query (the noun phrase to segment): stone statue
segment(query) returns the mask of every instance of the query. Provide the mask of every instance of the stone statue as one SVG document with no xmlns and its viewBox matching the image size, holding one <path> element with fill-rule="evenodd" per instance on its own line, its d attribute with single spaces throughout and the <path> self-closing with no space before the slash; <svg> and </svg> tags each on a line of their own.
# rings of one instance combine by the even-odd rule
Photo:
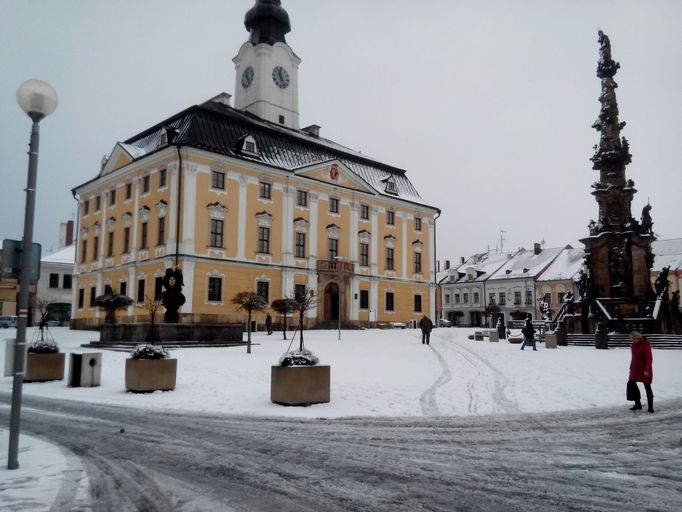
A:
<svg viewBox="0 0 682 512">
<path fill-rule="evenodd" d="M 569 290 L 565 295 L 564 297 L 564 301 L 566 305 L 566 313 L 570 315 L 576 314 L 575 313 L 575 302 L 574 304 L 575 298 L 573 292 Z"/>
<path fill-rule="evenodd" d="M 643 208 L 640 222 L 641 228 L 641 234 L 653 234 L 652 228 L 653 224 L 650 212 L 652 207 L 649 203 Z"/>
<path fill-rule="evenodd" d="M 182 270 L 178 267 L 174 269 L 168 268 L 163 279 L 162 284 L 165 289 L 161 295 L 161 300 L 162 304 L 166 309 L 163 320 L 167 323 L 176 323 L 180 320 L 178 310 L 185 302 L 185 298 L 181 291 L 184 284 L 183 279 Z"/>
<path fill-rule="evenodd" d="M 551 311 L 548 302 L 541 297 L 537 299 L 540 309 L 542 315 L 542 319 L 546 321 L 551 321 Z"/>
<path fill-rule="evenodd" d="M 669 272 L 670 266 L 666 267 L 663 267 L 660 272 L 655 281 L 655 287 L 656 295 L 659 296 L 666 293 L 668 289 L 668 284 L 669 286 L 668 279 Z"/>
<path fill-rule="evenodd" d="M 672 311 L 679 314 L 680 295 L 680 291 L 676 290 L 672 295 L 671 302 Z"/>
<path fill-rule="evenodd" d="M 582 301 L 586 301 L 589 299 L 590 289 L 590 281 L 588 275 L 585 271 L 581 269 L 578 277 L 577 282 L 579 293 L 579 299 Z"/>
</svg>

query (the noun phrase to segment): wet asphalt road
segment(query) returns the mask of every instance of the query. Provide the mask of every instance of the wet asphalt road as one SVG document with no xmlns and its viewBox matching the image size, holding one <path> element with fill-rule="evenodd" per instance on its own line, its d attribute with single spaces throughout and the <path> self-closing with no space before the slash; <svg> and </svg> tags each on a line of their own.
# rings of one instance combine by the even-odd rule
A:
<svg viewBox="0 0 682 512">
<path fill-rule="evenodd" d="M 659 403 L 657 414 L 631 413 L 626 407 L 555 413 L 444 418 L 365 418 L 300 420 L 158 412 L 30 397 L 25 397 L 21 431 L 43 437 L 64 446 L 79 457 L 90 478 L 89 503 L 73 501 L 75 490 L 63 489 L 54 510 L 137 511 L 465 511 L 634 510 L 682 511 L 682 400 Z M 1 406 L 0 417 L 8 425 L 10 409 Z M 10 396 L 0 392 L 1 402 L 8 405 Z"/>
</svg>

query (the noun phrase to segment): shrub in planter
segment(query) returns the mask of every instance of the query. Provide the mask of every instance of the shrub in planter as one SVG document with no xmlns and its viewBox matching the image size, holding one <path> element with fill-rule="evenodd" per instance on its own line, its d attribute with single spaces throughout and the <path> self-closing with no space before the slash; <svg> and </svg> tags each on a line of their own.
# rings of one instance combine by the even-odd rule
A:
<svg viewBox="0 0 682 512">
<path fill-rule="evenodd" d="M 307 405 L 319 403 L 325 403 L 330 401 L 330 367 L 326 365 L 319 365 L 319 358 L 307 349 L 288 351 L 280 358 L 279 365 L 271 367 L 271 401 L 283 405 Z"/>
<path fill-rule="evenodd" d="M 61 380 L 64 378 L 65 354 L 60 352 L 57 344 L 52 340 L 39 340 L 30 343 L 27 348 L 26 372 L 24 378 L 24 382 L 38 382 L 56 380 Z"/>
<path fill-rule="evenodd" d="M 126 360 L 126 371 L 125 376 L 126 390 L 134 392 L 150 392 L 159 390 L 164 391 L 173 390 L 176 384 L 177 360 L 169 358 L 168 352 L 160 345 L 141 344 L 136 346 L 130 354 L 130 358 Z"/>
<path fill-rule="evenodd" d="M 294 366 L 316 366 L 319 362 L 319 358 L 310 351 L 306 349 L 296 350 L 287 352 L 280 358 L 279 365 L 283 367 Z"/>
</svg>

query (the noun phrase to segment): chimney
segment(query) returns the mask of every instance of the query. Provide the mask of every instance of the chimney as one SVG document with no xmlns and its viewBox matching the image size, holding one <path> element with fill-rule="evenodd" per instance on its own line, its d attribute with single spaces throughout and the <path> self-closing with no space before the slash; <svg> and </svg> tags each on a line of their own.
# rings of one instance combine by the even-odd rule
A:
<svg viewBox="0 0 682 512">
<path fill-rule="evenodd" d="M 65 239 L 66 244 L 64 245 L 68 246 L 72 245 L 74 242 L 74 222 L 73 220 L 69 220 L 66 224 L 66 241 Z"/>
<path fill-rule="evenodd" d="M 74 223 L 72 219 L 67 222 L 60 223 L 59 232 L 59 250 L 70 245 L 73 243 L 73 229 Z"/>
<path fill-rule="evenodd" d="M 465 257 L 460 257 L 460 265 L 464 264 L 465 262 Z"/>
<path fill-rule="evenodd" d="M 451 269 L 450 268 L 450 260 L 445 260 L 445 270 Z"/>
<path fill-rule="evenodd" d="M 439 267 L 441 267 L 440 260 L 437 260 L 437 272 L 440 272 L 441 268 Z"/>
<path fill-rule="evenodd" d="M 319 134 L 321 126 L 314 124 L 313 124 L 302 129 L 305 132 L 315 137 L 319 137 Z"/>
<path fill-rule="evenodd" d="M 539 243 L 534 243 L 534 254 L 537 255 L 541 253 L 542 251 L 542 245 Z"/>
<path fill-rule="evenodd" d="M 211 99 L 210 101 L 228 106 L 230 106 L 231 95 L 225 92 L 223 92 L 218 95 L 212 98 Z"/>
</svg>

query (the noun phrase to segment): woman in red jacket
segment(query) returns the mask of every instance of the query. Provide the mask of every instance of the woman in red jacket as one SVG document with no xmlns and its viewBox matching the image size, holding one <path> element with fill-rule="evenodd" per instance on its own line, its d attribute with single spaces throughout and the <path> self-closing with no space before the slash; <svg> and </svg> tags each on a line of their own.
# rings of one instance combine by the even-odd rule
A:
<svg viewBox="0 0 682 512">
<path fill-rule="evenodd" d="M 651 386 L 653 377 L 652 364 L 653 359 L 650 342 L 637 331 L 632 331 L 630 337 L 632 341 L 631 346 L 631 362 L 630 366 L 629 379 L 634 387 L 637 386 L 636 382 L 643 382 L 646 391 L 649 413 L 654 413 L 653 402 L 653 394 Z M 634 406 L 630 410 L 641 410 L 642 406 L 639 397 L 636 397 Z"/>
</svg>

